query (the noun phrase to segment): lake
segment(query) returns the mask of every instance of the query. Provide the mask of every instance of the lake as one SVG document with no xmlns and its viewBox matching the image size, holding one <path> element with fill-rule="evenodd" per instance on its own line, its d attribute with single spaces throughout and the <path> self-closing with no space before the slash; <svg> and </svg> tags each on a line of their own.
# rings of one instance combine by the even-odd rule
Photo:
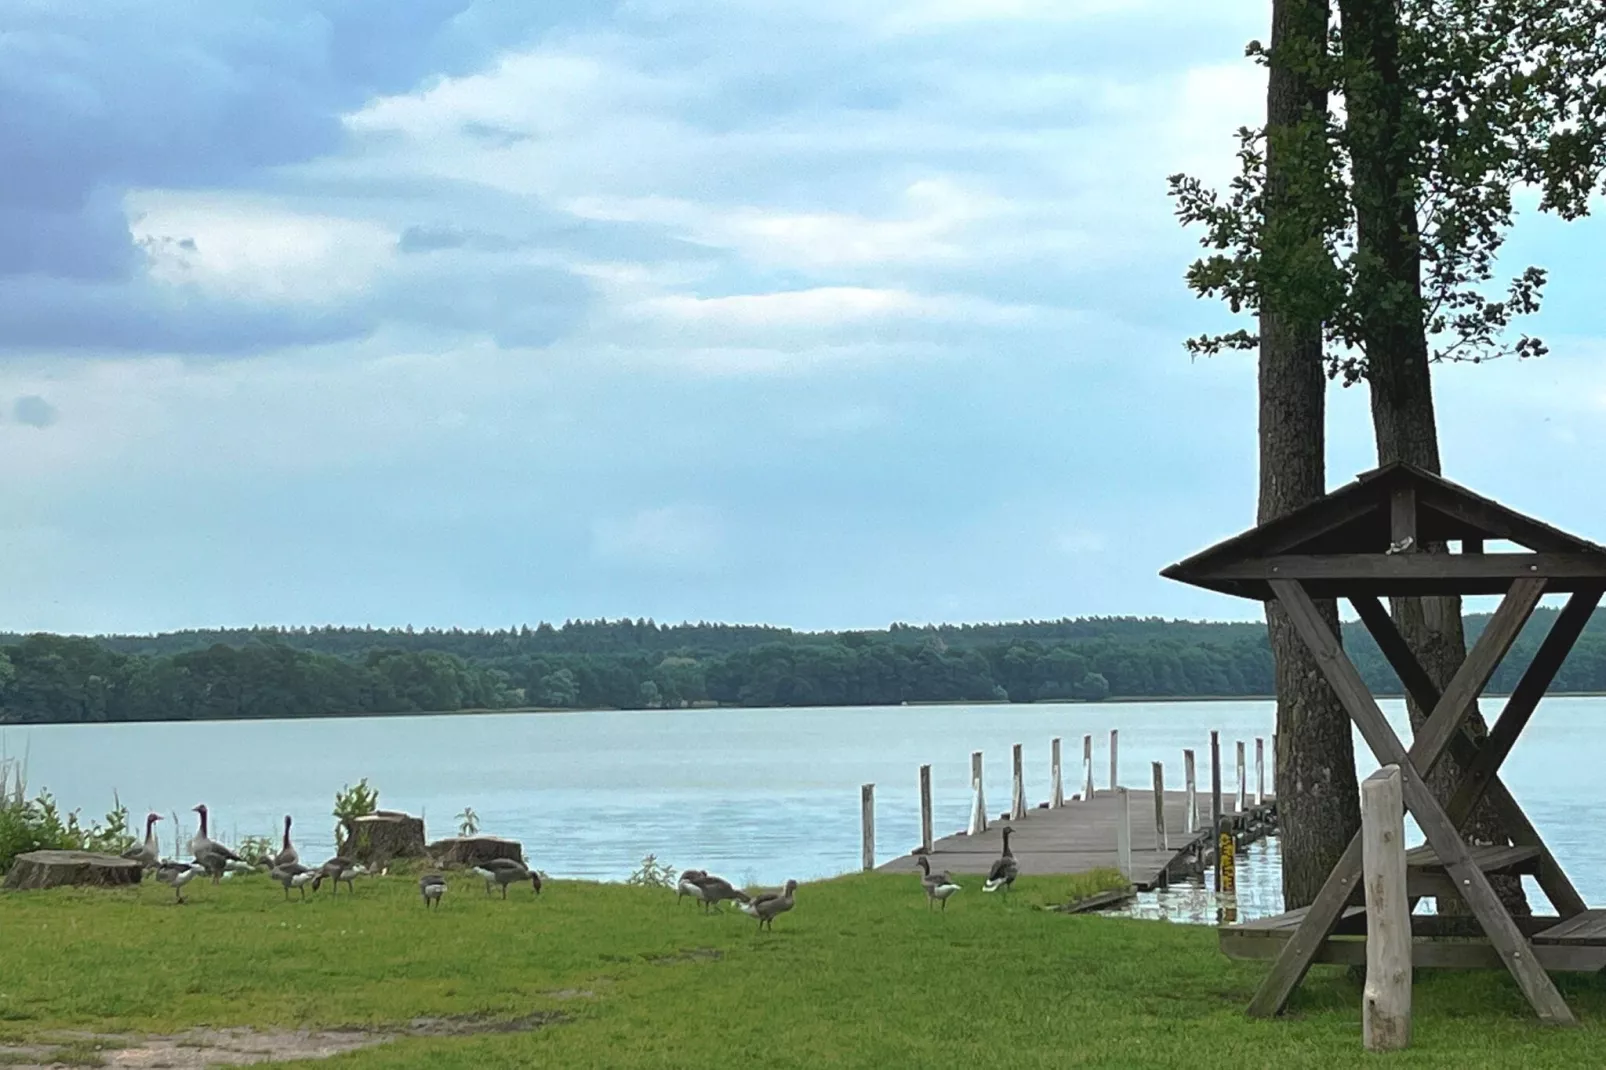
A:
<svg viewBox="0 0 1606 1070">
<path fill-rule="evenodd" d="M 702 866 L 741 882 L 771 884 L 829 876 L 857 868 L 860 853 L 859 786 L 876 783 L 878 853 L 884 861 L 919 843 L 917 766 L 932 764 L 936 831 L 941 836 L 965 827 L 969 806 L 969 754 L 983 750 L 989 811 L 1008 807 L 1011 744 L 1024 743 L 1029 806 L 1049 797 L 1049 739 L 1063 737 L 1066 794 L 1081 784 L 1081 737 L 1094 734 L 1096 782 L 1107 779 L 1109 729 L 1119 728 L 1121 783 L 1146 788 L 1152 760 L 1165 762 L 1168 786 L 1181 787 L 1182 749 L 1197 749 L 1201 790 L 1208 787 L 1208 732 L 1221 731 L 1225 792 L 1233 790 L 1233 742 L 1264 737 L 1269 750 L 1274 714 L 1270 700 L 1240 701 L 434 715 L 265 721 L 19 726 L 0 729 L 0 744 L 11 757 L 27 755 L 29 790 L 49 789 L 64 806 L 98 816 L 111 806 L 114 789 L 137 821 L 148 810 L 181 817 L 185 839 L 193 829 L 193 805 L 207 803 L 219 838 L 274 834 L 286 813 L 294 816 L 296 845 L 311 859 L 333 853 L 333 794 L 366 776 L 383 806 L 425 816 L 430 838 L 456 833 L 456 814 L 471 806 L 484 832 L 521 839 L 532 862 L 552 876 L 622 880 L 650 853 L 677 868 Z M 1506 781 L 1588 900 L 1606 903 L 1606 854 L 1589 855 L 1592 835 L 1605 825 L 1606 699 L 1558 697 L 1545 701 L 1503 771 Z M 1248 853 L 1241 879 L 1256 914 L 1278 909 L 1275 844 Z M 1398 730 L 1406 723 L 1403 702 L 1382 704 Z M 1376 768 L 1364 746 L 1356 740 L 1362 776 Z M 171 817 L 158 827 L 167 852 L 172 842 Z"/>
</svg>

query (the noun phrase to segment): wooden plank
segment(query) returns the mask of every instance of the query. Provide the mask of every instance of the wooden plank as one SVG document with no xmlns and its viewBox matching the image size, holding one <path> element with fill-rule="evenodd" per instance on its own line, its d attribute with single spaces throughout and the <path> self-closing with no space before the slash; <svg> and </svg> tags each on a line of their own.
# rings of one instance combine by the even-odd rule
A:
<svg viewBox="0 0 1606 1070">
<path fill-rule="evenodd" d="M 1459 488 L 1459 494 L 1446 487 L 1423 486 L 1419 501 L 1425 507 L 1483 532 L 1489 537 L 1513 542 L 1539 552 L 1576 552 L 1588 543 Z"/>
<path fill-rule="evenodd" d="M 1390 494 L 1390 539 L 1393 547 L 1399 547 L 1407 552 L 1416 552 L 1418 539 L 1418 516 L 1416 487 L 1409 483 L 1401 483 L 1393 488 Z"/>
<path fill-rule="evenodd" d="M 1535 942 L 1554 943 L 1569 941 L 1606 943 L 1606 909 L 1592 909 L 1562 920 L 1535 935 Z"/>
<path fill-rule="evenodd" d="M 1516 872 L 1534 868 L 1531 864 L 1536 863 L 1542 853 L 1540 848 L 1530 845 L 1473 845 L 1468 847 L 1467 852 L 1472 862 L 1485 872 Z M 1442 868 L 1442 864 L 1433 848 L 1427 844 L 1407 851 L 1407 864 L 1414 868 Z"/>
<path fill-rule="evenodd" d="M 1409 1046 L 1411 1031 L 1412 987 L 1412 950 L 1411 907 L 1407 897 L 1404 816 L 1401 769 L 1389 764 L 1367 778 L 1361 785 L 1363 865 L 1367 926 L 1367 958 L 1363 1000 L 1363 1047 L 1369 1051 L 1399 1050 Z"/>
<path fill-rule="evenodd" d="M 1543 1023 L 1576 1026 L 1577 1021 L 1483 874 L 1472 863 L 1455 826 L 1431 792 L 1419 771 L 1305 590 L 1299 584 L 1280 579 L 1272 586 L 1335 692 L 1379 761 L 1400 766 L 1406 805 L 1445 866 L 1472 912 L 1483 922 L 1487 936 Z M 1429 769 L 1464 719 L 1467 702 L 1476 695 L 1544 590 L 1542 580 L 1516 581 L 1415 740 L 1425 748 L 1425 766 Z M 1454 557 L 1446 554 L 1401 555 L 1415 560 Z M 1323 923 L 1329 931 L 1338 914 L 1334 909 Z M 1313 909 L 1301 931 L 1320 919 Z M 1473 677 L 1480 681 L 1476 690 L 1464 693 Z"/>
<path fill-rule="evenodd" d="M 931 782 L 931 765 L 925 764 L 919 767 L 919 790 L 921 833 L 921 845 L 923 850 L 928 853 L 933 849 L 933 802 Z"/>
<path fill-rule="evenodd" d="M 874 784 L 864 784 L 861 788 L 861 817 L 863 869 L 868 871 L 875 869 L 875 831 Z"/>
<path fill-rule="evenodd" d="M 1503 963 L 1495 948 L 1485 941 L 1443 942 L 1416 941 L 1412 948 L 1413 965 L 1417 968 L 1457 969 L 1500 969 Z M 1532 956 L 1539 971 L 1597 973 L 1606 967 L 1606 947 L 1590 945 L 1548 944 L 1535 943 L 1532 947 Z M 1224 929 L 1219 931 L 1219 947 L 1228 957 L 1241 960 L 1276 960 L 1282 954 L 1287 930 L 1252 933 Z M 1312 955 L 1314 963 L 1325 965 L 1362 966 L 1366 964 L 1366 942 L 1362 939 L 1339 938 L 1323 940 Z"/>
<path fill-rule="evenodd" d="M 1283 555 L 1248 561 L 1225 563 L 1210 570 L 1202 578 L 1220 581 L 1336 581 L 1347 580 L 1379 582 L 1438 581 L 1497 581 L 1502 588 L 1512 580 L 1523 577 L 1550 580 L 1559 584 L 1606 583 L 1606 553 L 1512 553 L 1471 555 L 1443 553 L 1408 553 L 1387 555 L 1371 554 Z"/>
</svg>

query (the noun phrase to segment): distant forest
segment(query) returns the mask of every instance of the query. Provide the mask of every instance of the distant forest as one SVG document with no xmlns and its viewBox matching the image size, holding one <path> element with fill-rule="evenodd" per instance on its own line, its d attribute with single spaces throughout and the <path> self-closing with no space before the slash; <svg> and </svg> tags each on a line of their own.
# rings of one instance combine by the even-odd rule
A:
<svg viewBox="0 0 1606 1070">
<path fill-rule="evenodd" d="M 895 625 L 886 630 L 809 633 L 774 627 L 707 624 L 659 625 L 649 620 L 585 621 L 494 631 L 339 628 L 264 628 L 95 637 L 0 634 L 0 724 L 296 717 L 509 708 L 673 708 L 692 705 L 773 706 L 875 705 L 929 702 L 1041 701 L 1261 696 L 1273 691 L 1272 663 L 1263 624 L 1094 618 L 1005 624 L 921 626 Z M 1560 673 L 1556 691 L 1606 691 L 1606 611 L 1597 615 Z M 1345 625 L 1344 641 L 1370 684 L 1380 692 L 1398 693 L 1399 684 L 1360 625 Z M 1555 613 L 1541 609 L 1494 677 L 1493 688 L 1508 690 L 1528 662 Z M 1468 637 L 1479 634 L 1487 616 L 1468 616 Z"/>
</svg>

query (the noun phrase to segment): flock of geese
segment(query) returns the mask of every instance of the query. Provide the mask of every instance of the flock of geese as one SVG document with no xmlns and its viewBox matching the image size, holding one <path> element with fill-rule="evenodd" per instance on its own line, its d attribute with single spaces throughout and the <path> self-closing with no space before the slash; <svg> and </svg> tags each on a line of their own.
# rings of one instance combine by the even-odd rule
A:
<svg viewBox="0 0 1606 1070">
<path fill-rule="evenodd" d="M 305 866 L 291 840 L 292 818 L 285 816 L 281 849 L 252 863 L 208 835 L 208 808 L 202 803 L 192 809 L 199 817 L 199 829 L 186 845 L 193 859 L 187 862 L 161 858 L 154 826 L 163 818 L 154 812 L 147 815 L 144 841 L 124 852 L 122 856 L 152 871 L 157 881 L 174 888 L 176 903 L 184 904 L 183 888 L 199 875 L 209 875 L 215 885 L 229 875 L 266 868 L 269 878 L 282 885 L 287 901 L 292 888 L 299 889 L 304 900 L 309 885 L 315 893 L 327 879 L 334 895 L 342 882 L 354 893 L 354 878 L 370 873 L 365 866 L 339 854 L 316 867 Z M 718 903 L 732 900 L 742 912 L 757 919 L 760 931 L 772 927 L 774 918 L 793 909 L 798 882 L 789 879 L 782 890 L 751 894 L 702 869 L 689 869 L 678 875 L 676 900 L 689 896 L 698 902 L 704 912 L 718 912 Z M 484 880 L 487 896 L 495 884 L 506 900 L 509 885 L 529 881 L 536 896 L 542 892 L 542 875 L 518 860 L 502 858 L 472 866 L 469 870 Z M 938 903 L 945 913 L 948 900 L 963 888 L 948 871 L 933 872 L 924 854 L 918 860 L 929 910 Z M 1008 891 L 1020 872 L 1010 846 L 1011 826 L 1002 827 L 1002 855 L 994 862 L 983 885 L 983 892 Z M 437 872 L 420 877 L 419 888 L 425 908 L 438 908 L 448 886 L 445 877 Z"/>
</svg>

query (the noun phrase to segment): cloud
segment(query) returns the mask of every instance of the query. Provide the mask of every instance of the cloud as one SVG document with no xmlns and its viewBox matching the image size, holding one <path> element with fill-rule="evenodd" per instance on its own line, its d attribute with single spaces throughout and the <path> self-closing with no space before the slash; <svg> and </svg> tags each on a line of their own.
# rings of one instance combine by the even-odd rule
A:
<svg viewBox="0 0 1606 1070">
<path fill-rule="evenodd" d="M 13 418 L 20 424 L 40 429 L 47 428 L 55 424 L 59 416 L 59 411 L 40 395 L 26 395 L 15 400 L 12 409 Z"/>
<path fill-rule="evenodd" d="M 721 530 L 717 517 L 708 509 L 696 506 L 672 505 L 641 510 L 624 517 L 599 519 L 593 526 L 592 553 L 603 561 L 637 565 L 670 567 L 675 569 L 710 565 L 721 544 Z"/>
</svg>

